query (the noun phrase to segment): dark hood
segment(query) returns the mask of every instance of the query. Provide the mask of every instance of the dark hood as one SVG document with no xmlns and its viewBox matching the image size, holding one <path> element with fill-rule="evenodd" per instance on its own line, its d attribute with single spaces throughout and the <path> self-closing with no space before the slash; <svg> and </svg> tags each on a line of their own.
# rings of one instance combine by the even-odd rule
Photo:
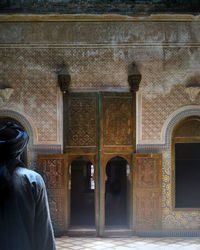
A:
<svg viewBox="0 0 200 250">
<path fill-rule="evenodd" d="M 29 137 L 28 135 L 21 126 L 15 123 L 9 122 L 4 125 L 4 126 L 0 128 L 0 161 L 5 160 L 12 159 L 18 157 L 24 150 L 25 149 L 29 139 Z"/>
</svg>

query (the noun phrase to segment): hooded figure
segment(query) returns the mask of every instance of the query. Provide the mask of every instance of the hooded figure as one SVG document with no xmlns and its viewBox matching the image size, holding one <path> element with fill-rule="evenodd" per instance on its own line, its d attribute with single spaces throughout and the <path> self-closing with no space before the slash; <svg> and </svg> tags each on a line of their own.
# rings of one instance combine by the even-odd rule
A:
<svg viewBox="0 0 200 250">
<path fill-rule="evenodd" d="M 14 123 L 9 122 L 0 129 L 0 250 L 55 250 L 54 236 L 50 216 L 45 184 L 41 176 L 37 173 L 26 168 L 20 160 L 20 156 L 23 152 L 27 145 L 29 137 L 22 127 Z"/>
</svg>

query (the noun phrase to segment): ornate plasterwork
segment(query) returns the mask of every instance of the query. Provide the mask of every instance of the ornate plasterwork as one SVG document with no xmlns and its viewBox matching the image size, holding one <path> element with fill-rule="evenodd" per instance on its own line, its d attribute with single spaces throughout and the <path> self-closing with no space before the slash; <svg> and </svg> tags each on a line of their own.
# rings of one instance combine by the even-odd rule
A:
<svg viewBox="0 0 200 250">
<path fill-rule="evenodd" d="M 179 109 L 178 109 L 169 116 L 165 122 L 162 128 L 161 133 L 160 140 L 152 143 L 149 142 L 145 143 L 143 141 L 139 141 L 143 143 L 138 143 L 137 145 L 138 149 L 141 148 L 146 148 L 151 149 L 149 148 L 156 149 L 155 148 L 159 149 L 165 148 L 169 148 L 171 144 L 171 137 L 172 131 L 175 125 L 176 124 L 183 119 L 190 116 L 200 116 L 200 106 L 194 105 L 188 105 L 190 106 L 183 107 Z M 138 136 L 141 136 L 141 130 L 139 126 L 137 126 Z M 139 119 L 138 119 L 137 124 L 142 121 Z"/>
<path fill-rule="evenodd" d="M 5 102 L 9 100 L 14 91 L 14 89 L 12 88 L 3 88 L 5 89 L 0 89 L 0 97 L 2 98 L 3 102 Z"/>
<path fill-rule="evenodd" d="M 187 94 L 188 94 L 191 101 L 192 102 L 194 102 L 200 91 L 200 87 L 198 86 L 194 86 L 196 87 L 189 86 L 188 88 L 187 86 L 185 90 Z"/>
</svg>

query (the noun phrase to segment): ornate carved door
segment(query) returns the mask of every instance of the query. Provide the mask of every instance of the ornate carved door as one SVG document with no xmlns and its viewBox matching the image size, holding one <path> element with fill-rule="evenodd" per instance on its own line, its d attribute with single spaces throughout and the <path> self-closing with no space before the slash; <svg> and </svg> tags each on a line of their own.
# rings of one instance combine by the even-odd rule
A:
<svg viewBox="0 0 200 250">
<path fill-rule="evenodd" d="M 97 229 L 98 227 L 98 175 L 98 118 L 98 93 L 71 93 L 64 96 L 64 152 L 67 156 L 67 161 L 68 169 L 67 174 L 68 182 L 67 189 L 68 213 L 67 217 L 68 225 L 72 226 L 71 224 L 72 220 L 71 219 L 72 212 L 70 209 L 72 202 L 70 199 L 72 193 L 69 184 L 71 180 L 70 172 L 69 167 L 72 161 L 80 157 L 84 157 L 90 160 L 94 167 L 94 173 L 95 187 L 94 193 L 95 201 L 94 199 L 95 215 L 95 224 Z M 87 199 L 89 203 L 94 202 L 89 200 L 89 195 L 85 195 L 85 199 Z M 83 212 L 83 210 L 80 211 Z"/>
<path fill-rule="evenodd" d="M 162 158 L 161 154 L 135 154 L 134 157 L 134 198 L 133 202 L 134 206 L 134 228 L 137 233 L 143 233 L 148 232 L 159 231 L 161 226 L 161 220 L 162 198 Z"/>
<path fill-rule="evenodd" d="M 101 164 L 100 168 L 101 178 L 100 177 L 101 182 L 100 203 L 101 219 L 100 234 L 102 235 L 107 234 L 105 224 L 106 216 L 106 203 L 105 199 L 106 195 L 106 188 L 105 188 L 107 176 L 106 173 L 106 168 L 108 161 L 115 157 L 121 157 L 125 159 L 129 165 L 130 169 L 130 172 L 127 179 L 127 212 L 126 217 L 128 218 L 127 222 L 124 226 L 127 230 L 131 230 L 132 226 L 131 220 L 132 208 L 131 196 L 132 178 L 132 155 L 135 149 L 135 131 L 134 127 L 135 121 L 135 104 L 133 96 L 131 93 L 107 93 L 101 93 L 100 103 L 101 107 L 101 126 L 100 149 L 101 155 L 100 153 Z"/>
<path fill-rule="evenodd" d="M 110 155 L 124 157 L 130 165 L 130 171 L 132 171 L 132 156 L 135 149 L 135 97 L 130 93 L 113 93 L 72 93 L 64 95 L 63 115 L 64 125 L 64 150 L 63 150 L 67 157 L 68 168 L 72 158 L 82 156 L 87 157 L 92 156 L 93 161 L 90 159 L 95 168 L 95 218 L 97 234 L 101 235 L 104 230 L 104 216 L 105 172 L 105 168 L 107 163 L 105 160 Z M 57 225 L 62 222 L 58 222 L 60 217 L 66 218 L 65 229 L 67 231 L 70 220 L 69 204 L 70 202 L 69 196 L 70 190 L 65 181 L 65 187 L 67 188 L 68 192 L 63 196 L 64 189 L 59 189 L 62 195 L 58 196 L 57 193 L 58 191 L 56 187 L 51 188 L 50 196 L 55 197 L 54 200 L 63 197 L 64 202 L 64 204 L 67 198 L 68 202 L 67 207 L 58 208 L 54 209 L 52 204 L 52 208 L 55 213 L 55 218 Z M 41 158 L 40 162 L 40 166 L 44 172 L 47 171 L 46 175 L 50 177 L 52 173 L 45 165 L 52 164 L 46 159 Z M 129 221 L 131 220 L 132 212 L 131 197 L 132 193 L 131 188 L 127 191 L 129 198 L 128 205 Z M 128 183 L 128 187 L 132 187 L 132 172 L 130 172 Z M 70 176 L 69 171 L 62 175 L 69 180 Z M 131 223 L 127 223 L 128 227 L 131 229 Z"/>
<path fill-rule="evenodd" d="M 38 155 L 39 167 L 42 175 L 46 184 L 48 194 L 49 202 L 51 217 L 54 229 L 56 233 L 61 233 L 65 231 L 66 231 L 66 215 L 67 217 L 66 208 L 67 210 L 66 203 L 66 197 L 67 199 L 66 192 L 66 156 L 61 154 L 57 154 L 59 155 Z"/>
</svg>

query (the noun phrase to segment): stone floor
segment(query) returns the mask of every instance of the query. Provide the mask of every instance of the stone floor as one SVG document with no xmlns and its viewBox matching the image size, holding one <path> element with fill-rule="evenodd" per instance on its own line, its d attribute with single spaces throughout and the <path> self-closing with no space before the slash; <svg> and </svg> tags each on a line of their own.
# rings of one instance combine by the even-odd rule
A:
<svg viewBox="0 0 200 250">
<path fill-rule="evenodd" d="M 68 237 L 64 236 L 66 237 L 56 238 L 56 242 L 57 250 L 99 250 L 104 250 L 102 249 L 109 250 L 127 250 L 131 249 L 140 250 L 174 250 L 178 249 L 183 250 L 200 250 L 200 238 L 174 238 L 176 237 L 168 238 L 142 238 L 138 237 L 122 238 L 88 238 Z"/>
</svg>

